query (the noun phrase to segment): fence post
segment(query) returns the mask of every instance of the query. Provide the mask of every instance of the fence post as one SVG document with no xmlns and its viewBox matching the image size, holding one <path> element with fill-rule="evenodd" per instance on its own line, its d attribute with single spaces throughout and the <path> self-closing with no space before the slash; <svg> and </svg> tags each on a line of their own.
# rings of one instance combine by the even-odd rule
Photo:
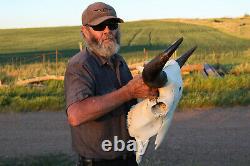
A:
<svg viewBox="0 0 250 166">
<path fill-rule="evenodd" d="M 50 56 L 48 56 L 48 66 L 47 66 L 49 70 L 50 64 Z"/>
<path fill-rule="evenodd" d="M 15 67 L 19 66 L 18 65 L 18 58 L 16 56 L 15 61 Z"/>
<path fill-rule="evenodd" d="M 58 64 L 58 49 L 56 49 L 56 76 L 57 74 L 58 69 L 57 71 Z"/>
<path fill-rule="evenodd" d="M 148 52 L 145 47 L 143 51 L 144 55 L 144 61 L 148 60 Z"/>
<path fill-rule="evenodd" d="M 42 60 L 43 66 L 45 63 L 46 58 L 45 60 L 45 54 L 42 54 Z"/>
</svg>

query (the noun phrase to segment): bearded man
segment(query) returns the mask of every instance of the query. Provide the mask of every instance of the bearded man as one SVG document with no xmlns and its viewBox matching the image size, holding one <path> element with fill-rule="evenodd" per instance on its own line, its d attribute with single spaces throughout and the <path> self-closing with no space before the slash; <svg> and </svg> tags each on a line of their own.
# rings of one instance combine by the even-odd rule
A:
<svg viewBox="0 0 250 166">
<path fill-rule="evenodd" d="M 82 26 L 81 31 L 85 42 L 86 48 L 72 57 L 69 62 L 65 74 L 65 90 L 67 117 L 71 128 L 72 142 L 72 146 L 74 150 L 80 156 L 76 165 L 104 165 L 110 166 L 114 165 L 125 166 L 130 166 L 137 165 L 135 160 L 134 153 L 126 149 L 117 151 L 112 145 L 108 150 L 103 148 L 103 142 L 108 140 L 113 144 L 115 137 L 122 141 L 127 142 L 131 139 L 128 133 L 126 122 L 126 116 L 132 105 L 136 104 L 136 98 L 154 97 L 158 95 L 157 90 L 150 88 L 145 84 L 140 76 L 133 78 L 125 61 L 118 53 L 120 46 L 120 33 L 119 24 L 124 22 L 122 19 L 118 18 L 113 7 L 102 2 L 98 2 L 90 5 L 85 9 L 82 15 Z"/>
</svg>

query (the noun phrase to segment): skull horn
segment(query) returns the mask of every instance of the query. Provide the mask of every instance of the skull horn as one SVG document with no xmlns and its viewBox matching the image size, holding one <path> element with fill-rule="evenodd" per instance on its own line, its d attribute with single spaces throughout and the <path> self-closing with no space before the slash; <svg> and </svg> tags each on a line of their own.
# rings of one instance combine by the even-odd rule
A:
<svg viewBox="0 0 250 166">
<path fill-rule="evenodd" d="M 182 67 L 185 63 L 195 50 L 196 50 L 197 46 L 194 46 L 194 47 L 190 49 L 175 61 L 179 64 L 180 68 L 182 68 Z"/>
<path fill-rule="evenodd" d="M 165 64 L 169 59 L 174 52 L 179 46 L 182 43 L 183 39 L 182 37 L 176 41 L 163 52 L 159 55 L 157 56 L 144 66 L 144 68 L 142 74 L 143 81 L 150 87 L 155 88 L 159 88 L 165 85 L 168 79 L 166 73 L 162 71 L 163 68 Z"/>
</svg>

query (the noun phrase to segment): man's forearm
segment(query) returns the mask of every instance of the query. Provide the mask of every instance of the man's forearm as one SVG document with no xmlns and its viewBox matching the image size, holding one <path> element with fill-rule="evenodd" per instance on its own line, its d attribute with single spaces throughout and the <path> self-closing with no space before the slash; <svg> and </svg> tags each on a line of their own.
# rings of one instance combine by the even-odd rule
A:
<svg viewBox="0 0 250 166">
<path fill-rule="evenodd" d="M 102 96 L 89 97 L 79 102 L 75 103 L 70 106 L 69 107 L 67 111 L 68 115 L 68 119 L 69 123 L 73 126 L 76 126 L 82 123 L 84 123 L 88 121 L 94 120 L 100 117 L 118 107 L 124 103 L 132 99 L 131 95 L 130 95 L 126 86 L 123 86 L 123 87 L 117 90 Z"/>
</svg>

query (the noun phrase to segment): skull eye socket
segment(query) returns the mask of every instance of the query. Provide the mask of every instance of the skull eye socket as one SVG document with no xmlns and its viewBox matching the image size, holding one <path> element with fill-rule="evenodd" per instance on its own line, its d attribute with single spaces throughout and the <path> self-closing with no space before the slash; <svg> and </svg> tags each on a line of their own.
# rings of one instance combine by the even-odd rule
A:
<svg viewBox="0 0 250 166">
<path fill-rule="evenodd" d="M 165 103 L 161 102 L 158 103 L 154 105 L 153 105 L 151 109 L 153 113 L 157 116 L 161 116 L 166 114 L 167 109 L 167 105 Z"/>
</svg>

